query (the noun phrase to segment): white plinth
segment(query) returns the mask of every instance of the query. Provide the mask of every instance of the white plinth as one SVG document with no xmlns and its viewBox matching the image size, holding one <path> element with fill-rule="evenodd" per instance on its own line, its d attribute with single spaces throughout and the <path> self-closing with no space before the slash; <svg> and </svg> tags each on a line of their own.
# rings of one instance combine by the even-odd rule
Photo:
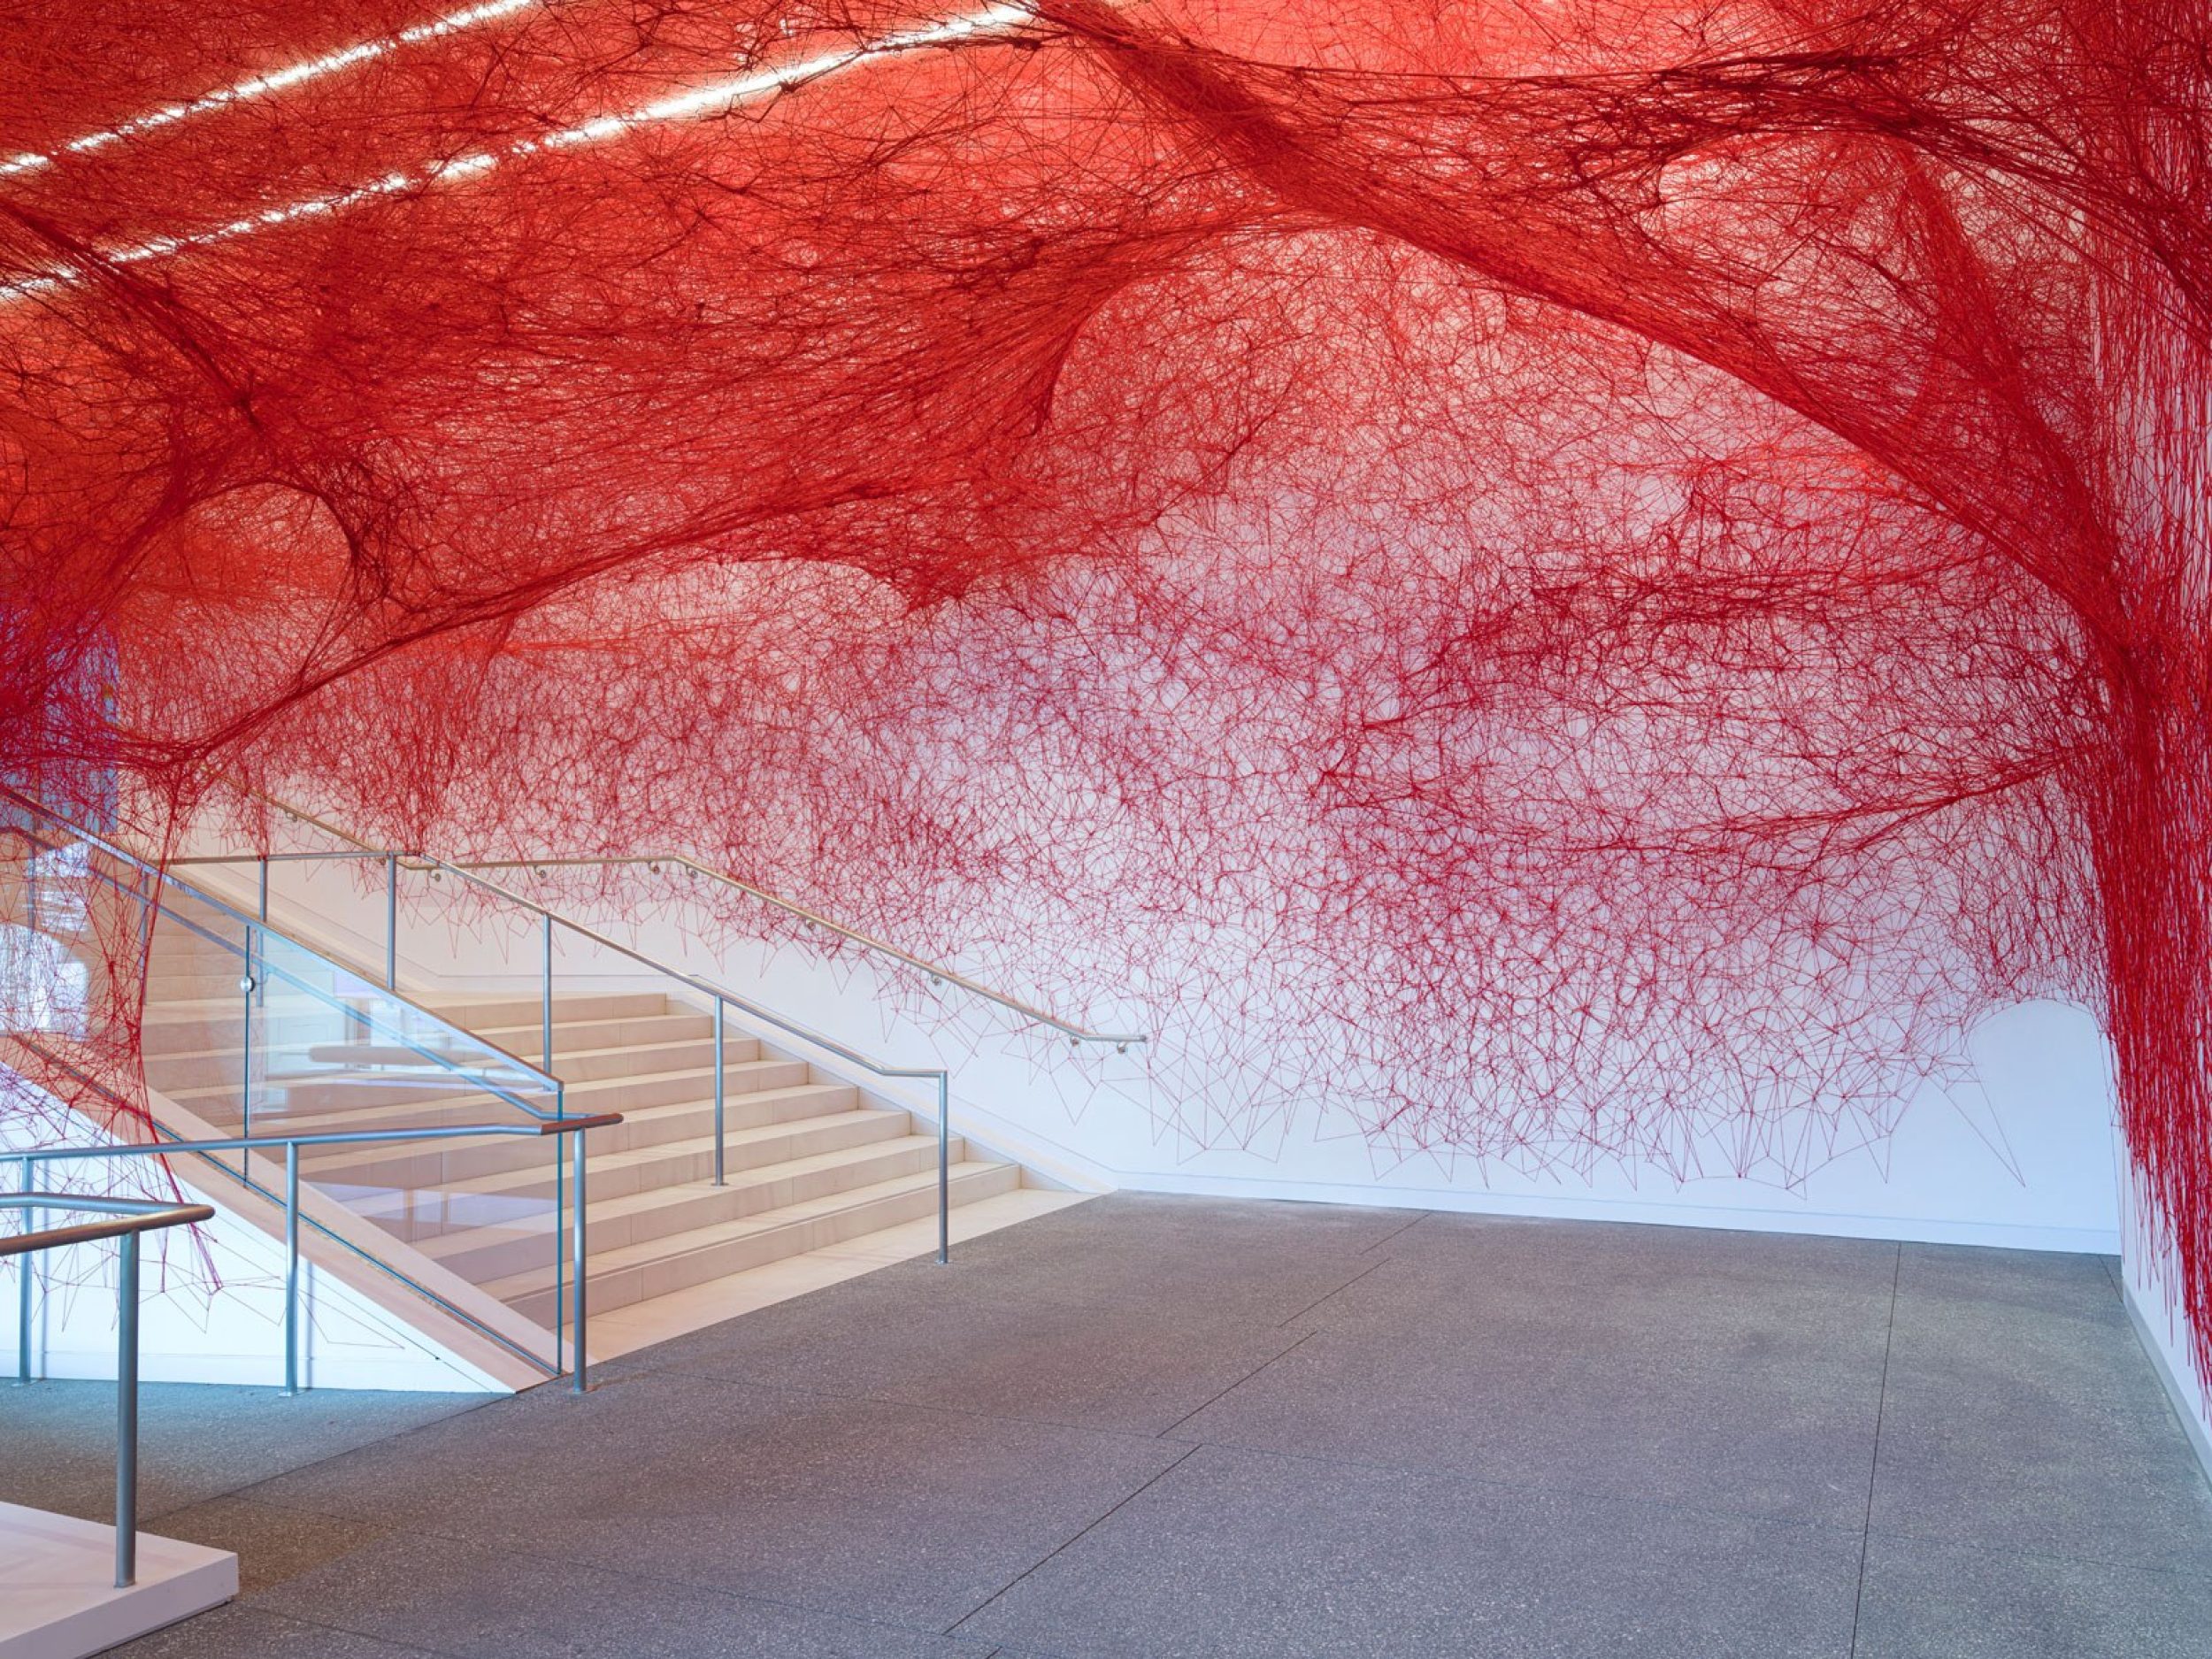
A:
<svg viewBox="0 0 2212 1659">
<path fill-rule="evenodd" d="M 0 1659 L 81 1659 L 231 1600 L 238 1590 L 236 1555 L 140 1532 L 137 1546 L 137 1580 L 129 1589 L 115 1589 L 112 1526 L 0 1502 Z"/>
</svg>

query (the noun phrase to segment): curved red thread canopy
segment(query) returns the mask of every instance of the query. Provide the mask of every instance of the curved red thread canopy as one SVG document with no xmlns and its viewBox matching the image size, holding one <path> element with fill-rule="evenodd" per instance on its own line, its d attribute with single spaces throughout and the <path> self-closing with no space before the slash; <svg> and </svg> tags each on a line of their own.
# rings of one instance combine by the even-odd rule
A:
<svg viewBox="0 0 2212 1659">
<path fill-rule="evenodd" d="M 19 8 L 0 22 L 0 508 L 6 524 L 0 765 L 78 813 L 126 812 L 159 846 L 219 769 L 318 795 L 367 833 L 445 849 L 691 845 L 753 878 L 1079 1010 L 1119 993 L 1164 1034 L 1159 1079 L 1194 1143 L 1262 1141 L 1302 1102 L 1348 1115 L 1379 1153 L 1800 1180 L 1824 1159 L 1889 1133 L 1909 1082 L 1952 1066 L 1973 1020 L 2024 995 L 2079 1000 L 2112 1040 L 2134 1173 L 2212 1363 L 2212 949 L 2208 949 L 2208 390 L 2212 382 L 2212 19 L 2185 0 L 1901 0 L 1900 4 L 1041 0 L 1033 10 L 511 0 L 442 17 L 392 1 L 297 8 L 115 1 Z M 134 994 L 119 935 L 104 1063 L 127 1071 Z"/>
</svg>

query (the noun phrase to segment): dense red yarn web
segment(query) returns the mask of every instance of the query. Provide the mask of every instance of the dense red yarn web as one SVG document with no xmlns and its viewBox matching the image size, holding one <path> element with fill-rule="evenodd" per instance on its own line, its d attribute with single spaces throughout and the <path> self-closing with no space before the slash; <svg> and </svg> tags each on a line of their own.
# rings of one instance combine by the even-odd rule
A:
<svg viewBox="0 0 2212 1659">
<path fill-rule="evenodd" d="M 2212 345 L 2212 22 L 2200 4 L 1184 4 L 921 9 L 565 1 L 479 8 L 79 1 L 0 19 L 0 348 L 6 771 L 56 804 L 165 847 L 219 771 L 315 797 L 366 833 L 447 852 L 688 845 L 744 875 L 1062 1007 L 1156 1027 L 1153 1097 L 1187 1145 L 1261 1143 L 1307 1105 L 1399 1156 L 1798 1182 L 1839 1152 L 1884 1143 L 1914 1082 L 1956 1066 L 1966 1029 L 1995 1006 L 2049 995 L 2092 1008 L 2113 1044 L 2135 1178 L 2212 1363 L 2212 951 L 2208 951 L 2208 348 Z M 105 964 L 99 1021 L 78 1052 L 128 1078 L 137 1000 L 128 908 L 90 902 L 79 952 Z"/>
</svg>

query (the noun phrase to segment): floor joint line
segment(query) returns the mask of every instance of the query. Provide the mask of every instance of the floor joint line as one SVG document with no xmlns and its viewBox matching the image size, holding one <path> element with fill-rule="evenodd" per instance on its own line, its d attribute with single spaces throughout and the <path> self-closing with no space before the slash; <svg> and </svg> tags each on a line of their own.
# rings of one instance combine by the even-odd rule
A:
<svg viewBox="0 0 2212 1659">
<path fill-rule="evenodd" d="M 1425 1209 L 1416 1213 L 1413 1217 L 1382 1238 L 1376 1240 L 1363 1248 L 1361 1254 L 1364 1255 L 1382 1248 L 1409 1230 L 1432 1217 L 1435 1212 Z"/>
<path fill-rule="evenodd" d="M 1902 1243 L 1895 1248 L 1891 1303 L 1886 1332 L 1884 1357 L 1878 1401 L 1865 1513 L 1863 1523 L 1849 1651 L 1855 1659 L 1859 1626 L 1863 1609 L 1868 1555 L 1870 1548 L 1871 1516 L 1878 1476 L 1880 1440 L 1886 1400 L 1886 1381 L 1893 1346 L 1899 1288 L 1901 1280 Z"/>
<path fill-rule="evenodd" d="M 1037 1562 L 1033 1563 L 981 1603 L 945 1628 L 943 1635 L 955 1636 L 960 1626 L 972 1619 L 1099 1526 L 1202 1449 L 1201 1446 L 1194 1443 L 1170 1463 Z"/>
<path fill-rule="evenodd" d="M 1164 1440 L 1177 1429 L 1269 1367 L 1294 1351 L 1312 1338 L 1315 1333 L 1307 1333 L 1287 1347 L 1262 1362 L 1158 1432 L 1154 1438 Z"/>
<path fill-rule="evenodd" d="M 1302 1317 L 1382 1268 L 1393 1258 L 1386 1256 L 1379 1260 L 1371 1266 L 1336 1286 L 1279 1322 L 1277 1329 L 1286 1329 Z"/>
</svg>

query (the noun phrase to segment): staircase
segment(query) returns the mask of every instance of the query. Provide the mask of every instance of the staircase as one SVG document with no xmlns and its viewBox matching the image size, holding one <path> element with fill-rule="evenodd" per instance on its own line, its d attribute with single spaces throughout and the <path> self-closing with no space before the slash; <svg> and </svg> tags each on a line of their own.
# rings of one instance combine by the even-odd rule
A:
<svg viewBox="0 0 2212 1659">
<path fill-rule="evenodd" d="M 758 1038 L 730 1034 L 723 1041 L 726 1185 L 713 1185 L 714 1016 L 662 993 L 609 991 L 562 995 L 554 1001 L 554 1063 L 569 1115 L 620 1112 L 623 1123 L 591 1132 L 588 1286 L 594 1316 L 634 1308 L 804 1254 L 860 1241 L 936 1213 L 936 1126 Z M 397 1266 L 431 1263 L 543 1331 L 554 1328 L 561 1247 L 557 1230 L 557 1142 L 526 1136 L 303 1148 L 302 1182 L 390 1237 Z M 392 1063 L 404 1056 L 350 1029 L 330 1006 L 265 1001 L 256 1014 L 253 1133 L 267 1134 L 518 1120 L 512 1103 Z M 237 952 L 165 919 L 154 937 L 142 1033 L 150 1089 L 222 1133 L 241 1133 L 245 1007 Z M 509 1054 L 532 1057 L 541 1050 L 542 1007 L 538 996 L 442 994 L 415 988 L 410 999 Z M 1020 1166 L 973 1156 L 958 1137 L 951 1142 L 950 1203 L 966 1206 L 1022 1188 Z"/>
</svg>

